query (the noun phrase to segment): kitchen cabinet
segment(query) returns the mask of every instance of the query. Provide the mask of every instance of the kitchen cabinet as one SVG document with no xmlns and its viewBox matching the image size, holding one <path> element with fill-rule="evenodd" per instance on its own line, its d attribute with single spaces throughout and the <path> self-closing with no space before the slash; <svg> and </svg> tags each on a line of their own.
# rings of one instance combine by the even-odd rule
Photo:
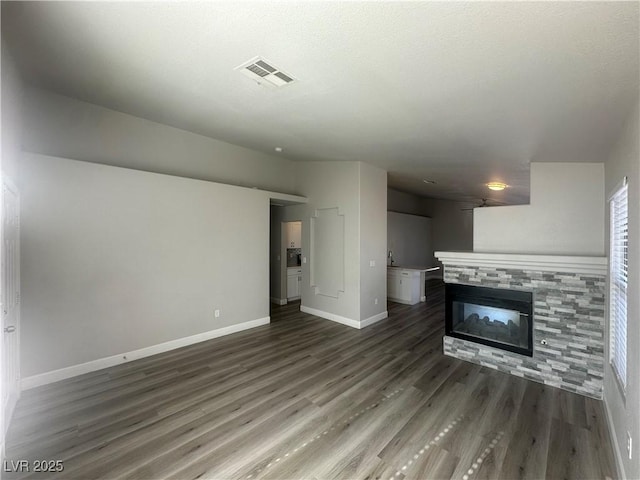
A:
<svg viewBox="0 0 640 480">
<path fill-rule="evenodd" d="M 287 248 L 301 248 L 301 222 L 288 222 L 287 225 L 287 238 L 286 242 Z"/>
<path fill-rule="evenodd" d="M 416 304 L 421 301 L 421 270 L 406 269 L 395 267 L 387 268 L 387 298 L 392 301 L 412 305 Z"/>
<path fill-rule="evenodd" d="M 400 280 L 397 269 L 391 270 L 393 269 L 388 269 L 387 274 L 387 298 L 391 299 L 395 299 L 400 297 Z"/>
<path fill-rule="evenodd" d="M 287 299 L 291 300 L 299 298 L 301 295 L 302 271 L 301 268 L 287 268 Z"/>
</svg>

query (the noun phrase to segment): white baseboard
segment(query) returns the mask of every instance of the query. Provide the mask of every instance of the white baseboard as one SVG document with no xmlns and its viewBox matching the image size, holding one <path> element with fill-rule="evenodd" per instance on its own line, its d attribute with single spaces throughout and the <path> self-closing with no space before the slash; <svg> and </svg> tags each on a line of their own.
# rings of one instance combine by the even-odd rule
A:
<svg viewBox="0 0 640 480">
<path fill-rule="evenodd" d="M 415 305 L 408 301 L 400 298 L 392 297 L 388 296 L 387 299 L 393 302 L 408 305 Z"/>
<path fill-rule="evenodd" d="M 617 474 L 614 478 L 626 478 L 624 474 L 625 474 L 622 452 L 619 445 L 616 434 L 608 404 L 606 400 L 606 396 L 603 396 L 603 401 L 605 408 L 609 433 L 610 438 L 612 439 L 614 452 L 616 459 Z"/>
<path fill-rule="evenodd" d="M 385 311 L 361 321 L 355 320 L 327 312 L 302 305 L 301 304 L 300 311 L 333 321 L 350 327 L 360 329 L 384 319 L 388 317 L 388 312 Z"/>
<path fill-rule="evenodd" d="M 360 321 L 360 328 L 364 328 L 387 318 L 388 318 L 388 313 L 389 312 L 385 311 L 380 313 L 363 320 Z"/>
<path fill-rule="evenodd" d="M 165 352 L 211 339 L 235 333 L 271 323 L 269 316 L 262 318 L 181 338 L 136 350 L 94 360 L 84 363 L 47 372 L 23 378 L 21 382 L 21 389 L 25 390 L 95 371 L 105 368 L 129 362 L 138 359 Z"/>
<path fill-rule="evenodd" d="M 274 297 L 270 297 L 270 299 L 271 303 L 282 306 L 287 304 L 287 299 L 282 299 Z"/>
<path fill-rule="evenodd" d="M 360 322 L 356 320 L 351 319 L 313 308 L 302 305 L 300 307 L 300 311 L 314 315 L 323 318 L 355 328 L 360 328 Z"/>
</svg>

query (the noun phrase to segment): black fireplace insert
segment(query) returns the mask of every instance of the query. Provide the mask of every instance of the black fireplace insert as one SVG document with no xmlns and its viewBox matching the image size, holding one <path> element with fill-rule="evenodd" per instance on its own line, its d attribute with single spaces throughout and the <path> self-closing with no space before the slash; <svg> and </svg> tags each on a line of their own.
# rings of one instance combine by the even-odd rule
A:
<svg viewBox="0 0 640 480">
<path fill-rule="evenodd" d="M 446 284 L 445 295 L 445 325 L 446 335 L 479 343 L 523 355 L 532 356 L 533 350 L 533 326 L 532 293 L 523 291 L 500 289 L 454 284 Z"/>
</svg>

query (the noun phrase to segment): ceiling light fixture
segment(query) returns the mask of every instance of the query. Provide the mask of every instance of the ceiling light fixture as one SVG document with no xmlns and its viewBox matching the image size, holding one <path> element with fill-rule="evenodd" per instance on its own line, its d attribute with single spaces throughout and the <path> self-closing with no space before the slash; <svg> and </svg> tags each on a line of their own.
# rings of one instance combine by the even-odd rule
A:
<svg viewBox="0 0 640 480">
<path fill-rule="evenodd" d="M 508 185 L 504 183 L 500 182 L 490 182 L 485 185 L 491 190 L 496 191 L 501 191 L 508 187 Z"/>
<path fill-rule="evenodd" d="M 275 147 L 275 151 L 279 153 L 283 151 L 283 148 L 281 147 Z"/>
<path fill-rule="evenodd" d="M 423 182 L 427 184 L 434 184 L 435 186 L 436 182 L 435 181 L 426 179 L 423 179 Z"/>
</svg>

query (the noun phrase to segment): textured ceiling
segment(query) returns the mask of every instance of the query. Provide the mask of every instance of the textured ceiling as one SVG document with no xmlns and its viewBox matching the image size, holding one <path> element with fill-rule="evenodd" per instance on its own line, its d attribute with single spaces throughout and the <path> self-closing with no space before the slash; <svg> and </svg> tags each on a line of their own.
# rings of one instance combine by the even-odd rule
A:
<svg viewBox="0 0 640 480">
<path fill-rule="evenodd" d="M 632 103 L 638 101 L 639 75 L 639 2 L 450 3 L 445 2 L 185 3 L 2 2 L 2 33 L 28 82 L 72 97 L 272 154 L 276 145 L 284 148 L 282 155 L 293 160 L 363 160 L 388 170 L 390 186 L 426 196 L 457 199 L 490 197 L 510 203 L 527 202 L 530 161 L 603 161 Z M 268 89 L 239 74 L 234 68 L 259 54 L 298 79 L 282 89 Z M 500 194 L 490 194 L 483 184 L 491 180 L 502 180 L 513 187 Z M 425 185 L 423 178 L 435 180 L 437 185 Z"/>
</svg>

